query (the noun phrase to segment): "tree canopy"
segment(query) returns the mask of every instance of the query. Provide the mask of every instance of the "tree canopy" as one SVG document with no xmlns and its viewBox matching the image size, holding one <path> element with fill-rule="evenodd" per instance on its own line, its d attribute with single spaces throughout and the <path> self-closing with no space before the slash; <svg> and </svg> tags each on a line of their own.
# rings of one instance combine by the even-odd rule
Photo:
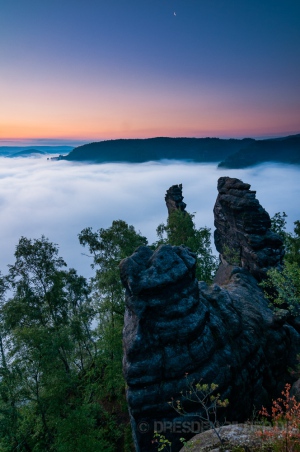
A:
<svg viewBox="0 0 300 452">
<path fill-rule="evenodd" d="M 285 255 L 282 269 L 270 269 L 267 273 L 268 278 L 260 284 L 265 290 L 265 294 L 275 308 L 287 309 L 291 315 L 298 316 L 300 313 L 300 220 L 294 222 L 294 232 L 290 233 L 286 232 L 286 220 L 287 216 L 285 212 L 282 213 L 278 212 L 271 218 L 272 229 L 281 236 L 285 247 Z"/>
<path fill-rule="evenodd" d="M 9 266 L 8 276 L 0 278 L 0 349 L 1 353 L 0 374 L 0 451 L 50 451 L 67 452 L 104 450 L 111 451 L 118 450 L 118 444 L 123 434 L 116 417 L 106 409 L 98 388 L 102 378 L 103 367 L 98 366 L 101 350 L 101 341 L 92 327 L 95 313 L 88 282 L 73 269 L 66 270 L 64 261 L 58 254 L 58 248 L 43 236 L 39 239 L 32 240 L 22 237 L 16 248 L 14 265 Z M 5 292 L 9 288 L 9 298 L 5 298 Z"/>
<path fill-rule="evenodd" d="M 194 215 L 184 211 L 179 210 L 175 210 L 169 214 L 166 224 L 162 223 L 157 228 L 158 241 L 154 245 L 155 247 L 162 244 L 168 244 L 177 246 L 182 245 L 189 247 L 197 256 L 197 260 L 196 277 L 200 280 L 211 282 L 218 265 L 217 258 L 212 254 L 211 245 L 211 233 L 209 228 L 205 227 L 197 228 L 194 221 Z"/>
</svg>

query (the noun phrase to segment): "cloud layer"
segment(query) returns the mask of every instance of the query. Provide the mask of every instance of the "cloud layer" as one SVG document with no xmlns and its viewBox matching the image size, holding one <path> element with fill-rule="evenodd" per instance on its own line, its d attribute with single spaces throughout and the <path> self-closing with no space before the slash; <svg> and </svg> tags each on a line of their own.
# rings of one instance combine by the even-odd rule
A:
<svg viewBox="0 0 300 452">
<path fill-rule="evenodd" d="M 213 229 L 213 208 L 217 192 L 217 179 L 222 176 L 237 177 L 252 185 L 252 189 L 257 190 L 257 197 L 265 209 L 272 215 L 278 211 L 285 211 L 288 215 L 288 228 L 292 230 L 293 222 L 300 218 L 298 203 L 300 195 L 300 169 L 292 166 L 264 165 L 246 170 L 218 170 L 214 164 L 204 165 L 190 163 L 172 162 L 137 164 L 110 164 L 96 165 L 76 164 L 64 161 L 54 162 L 42 158 L 12 159 L 0 158 L 1 257 L 0 266 L 1 273 L 6 273 L 7 265 L 14 262 L 13 253 L 20 237 L 38 238 L 43 234 L 53 242 L 59 244 L 60 253 L 70 267 L 74 267 L 86 277 L 92 274 L 90 268 L 91 259 L 81 254 L 88 252 L 79 245 L 77 235 L 84 227 L 91 226 L 95 230 L 109 227 L 113 220 L 122 219 L 131 224 L 152 242 L 156 239 L 156 226 L 166 220 L 167 214 L 164 199 L 165 192 L 171 185 L 182 183 L 187 210 L 196 213 L 196 222 L 198 226 L 207 226 Z"/>
</svg>

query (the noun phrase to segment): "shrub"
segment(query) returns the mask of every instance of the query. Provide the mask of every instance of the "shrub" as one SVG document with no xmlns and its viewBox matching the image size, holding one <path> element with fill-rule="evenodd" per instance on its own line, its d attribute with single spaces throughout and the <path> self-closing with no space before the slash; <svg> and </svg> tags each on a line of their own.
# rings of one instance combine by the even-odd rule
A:
<svg viewBox="0 0 300 452">
<path fill-rule="evenodd" d="M 263 418 L 269 420 L 272 426 L 272 429 L 263 429 L 258 434 L 262 439 L 265 445 L 271 446 L 271 450 L 282 452 L 296 452 L 300 451 L 300 403 L 296 401 L 295 396 L 290 396 L 290 391 L 291 385 L 286 383 L 285 388 L 282 392 L 282 396 L 273 401 L 271 411 L 271 415 L 265 407 L 262 407 L 262 409 L 259 413 Z"/>
</svg>

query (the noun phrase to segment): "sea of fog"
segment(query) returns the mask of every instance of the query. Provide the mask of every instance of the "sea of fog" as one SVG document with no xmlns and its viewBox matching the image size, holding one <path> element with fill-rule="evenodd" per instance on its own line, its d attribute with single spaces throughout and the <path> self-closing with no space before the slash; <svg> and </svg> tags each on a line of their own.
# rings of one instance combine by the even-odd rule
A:
<svg viewBox="0 0 300 452">
<path fill-rule="evenodd" d="M 113 220 L 121 219 L 132 225 L 149 239 L 150 243 L 156 240 L 156 226 L 166 220 L 167 214 L 164 198 L 166 190 L 172 185 L 182 183 L 184 199 L 187 204 L 187 211 L 194 212 L 197 226 L 208 226 L 213 230 L 213 208 L 217 193 L 217 179 L 222 176 L 237 177 L 250 184 L 257 193 L 257 197 L 262 205 L 272 217 L 276 211 L 285 211 L 288 215 L 288 230 L 292 230 L 294 221 L 300 218 L 299 204 L 300 194 L 300 168 L 288 165 L 266 164 L 243 170 L 230 170 L 218 169 L 215 164 L 201 164 L 165 161 L 140 164 L 76 164 L 65 161 L 52 161 L 42 158 L 0 158 L 0 207 L 1 211 L 0 258 L 0 271 L 5 274 L 7 270 L 7 265 L 14 262 L 14 251 L 20 237 L 38 238 L 44 235 L 59 246 L 61 255 L 70 267 L 76 268 L 79 273 L 87 277 L 92 275 L 91 258 L 87 257 L 88 251 L 80 246 L 77 234 L 84 228 L 90 226 L 95 230 L 109 227 Z"/>
</svg>

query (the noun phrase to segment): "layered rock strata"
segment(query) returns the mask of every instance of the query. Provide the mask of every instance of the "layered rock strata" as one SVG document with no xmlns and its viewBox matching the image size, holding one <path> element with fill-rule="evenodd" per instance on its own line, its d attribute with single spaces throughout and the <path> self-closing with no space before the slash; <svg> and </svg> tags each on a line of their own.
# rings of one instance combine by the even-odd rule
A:
<svg viewBox="0 0 300 452">
<path fill-rule="evenodd" d="M 242 182 L 238 179 L 226 177 L 221 177 L 218 182 L 218 194 L 214 209 L 215 225 L 216 229 L 214 235 L 216 249 L 220 254 L 221 261 L 225 265 L 236 265 L 246 269 L 259 280 L 264 278 L 268 269 L 272 267 L 280 267 L 284 254 L 283 243 L 279 235 L 270 230 L 271 224 L 269 215 L 256 198 L 256 192 L 250 189 L 250 185 Z"/>
<path fill-rule="evenodd" d="M 285 317 L 277 316 L 269 307 L 254 275 L 261 277 L 260 270 L 268 267 L 251 264 L 240 266 L 226 265 L 226 271 L 221 274 L 223 285 L 214 284 L 210 287 L 195 279 L 196 257 L 190 250 L 182 246 L 174 247 L 165 245 L 154 251 L 147 247 L 139 247 L 134 254 L 120 264 L 122 282 L 126 290 L 126 307 L 124 333 L 124 375 L 128 386 L 127 396 L 135 444 L 136 452 L 149 452 L 157 450 L 157 444 L 153 443 L 154 430 L 159 429 L 172 443 L 172 451 L 179 451 L 182 446 L 180 437 L 188 438 L 199 432 L 193 430 L 193 421 L 198 421 L 201 408 L 192 403 L 186 407 L 190 417 L 182 418 L 169 403 L 172 399 L 185 401 L 182 395 L 186 392 L 188 382 L 216 383 L 221 397 L 230 399 L 228 407 L 219 411 L 220 416 L 234 422 L 244 421 L 252 414 L 253 406 L 260 407 L 279 395 L 286 382 L 291 381 L 287 368 L 294 365 L 300 349 L 300 335 L 287 321 Z M 242 190 L 244 203 L 245 213 L 254 208 L 259 211 L 258 231 L 262 231 L 269 224 L 266 215 L 253 200 L 248 186 L 241 182 L 230 182 L 225 179 L 226 190 Z M 220 218 L 234 218 L 235 210 L 230 214 L 231 201 L 227 204 L 219 198 L 215 210 L 220 224 Z M 241 237 L 241 226 L 235 228 L 240 244 L 249 243 Z M 222 244 L 226 243 L 222 236 L 223 229 L 219 228 L 217 236 Z M 218 187 L 224 189 L 224 177 Z M 182 421 L 189 423 L 183 428 Z M 232 234 L 226 230 L 231 241 Z M 244 252 L 243 259 L 249 255 Z M 274 238 L 270 243 L 277 243 Z M 256 229 L 251 225 L 253 233 Z"/>
</svg>

